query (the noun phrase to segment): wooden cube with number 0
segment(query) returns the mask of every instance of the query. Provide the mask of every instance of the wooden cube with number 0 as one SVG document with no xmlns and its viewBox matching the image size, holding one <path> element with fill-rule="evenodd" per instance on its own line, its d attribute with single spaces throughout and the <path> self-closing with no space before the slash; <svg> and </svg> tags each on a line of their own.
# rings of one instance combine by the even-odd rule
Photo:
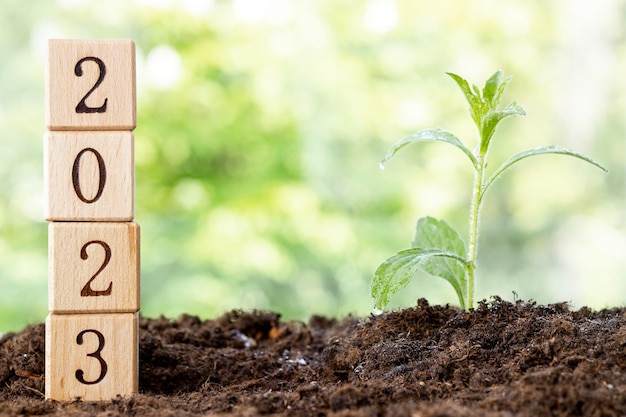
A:
<svg viewBox="0 0 626 417">
<path fill-rule="evenodd" d="M 135 47 L 131 40 L 82 40 L 50 39 L 48 46 L 48 64 L 46 68 L 46 123 L 49 130 L 134 130 L 136 123 Z"/>
<path fill-rule="evenodd" d="M 109 314 L 49 315 L 46 320 L 45 398 L 61 401 L 68 401 L 79 397 L 86 401 L 110 400 L 118 395 L 126 396 L 137 392 L 138 382 L 138 328 L 137 313 Z"/>
<path fill-rule="evenodd" d="M 49 221 L 131 221 L 134 216 L 134 140 L 132 132 L 113 131 L 109 132 L 47 132 L 44 141 L 44 178 L 46 193 L 46 203 L 45 218 Z"/>
<path fill-rule="evenodd" d="M 139 226 L 135 223 L 122 223 L 56 222 L 49 225 L 49 287 L 48 291 L 49 301 L 49 310 L 54 313 L 92 313 L 137 312 L 140 306 L 140 262 L 139 258 L 140 248 Z"/>
</svg>

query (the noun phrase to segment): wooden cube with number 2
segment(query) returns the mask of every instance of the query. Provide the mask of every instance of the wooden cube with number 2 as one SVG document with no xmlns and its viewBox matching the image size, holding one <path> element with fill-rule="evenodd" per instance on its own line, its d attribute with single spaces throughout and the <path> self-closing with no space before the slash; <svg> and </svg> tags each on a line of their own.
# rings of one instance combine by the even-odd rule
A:
<svg viewBox="0 0 626 417">
<path fill-rule="evenodd" d="M 140 295 L 139 288 L 139 226 L 135 223 L 116 223 L 60 222 L 49 224 L 49 310 L 53 313 L 106 313 L 135 312 L 139 310 Z"/>
<path fill-rule="evenodd" d="M 135 45 L 131 40 L 75 40 L 51 39 L 48 46 L 48 64 L 46 68 L 46 124 L 49 130 L 133 130 L 136 125 Z"/>
<path fill-rule="evenodd" d="M 46 340 L 45 383 L 46 397 L 61 401 L 67 401 L 81 398 L 86 401 L 97 401 L 110 399 L 120 395 L 129 395 L 137 392 L 138 370 L 138 325 L 136 313 L 116 314 L 49 315 L 46 320 Z"/>
<path fill-rule="evenodd" d="M 44 168 L 46 196 L 46 209 L 45 216 L 47 221 L 131 221 L 134 216 L 134 140 L 131 132 L 47 132 L 44 142 Z"/>
</svg>

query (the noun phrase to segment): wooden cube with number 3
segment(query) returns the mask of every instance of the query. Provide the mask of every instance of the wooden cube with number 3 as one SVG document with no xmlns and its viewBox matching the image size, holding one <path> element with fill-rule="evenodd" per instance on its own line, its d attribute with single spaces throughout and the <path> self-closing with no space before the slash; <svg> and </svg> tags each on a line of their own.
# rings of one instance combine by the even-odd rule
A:
<svg viewBox="0 0 626 417">
<path fill-rule="evenodd" d="M 49 310 L 53 313 L 106 313 L 135 312 L 139 310 L 140 296 L 139 247 L 140 243 L 139 226 L 135 223 L 117 223 L 59 222 L 49 224 Z"/>
<path fill-rule="evenodd" d="M 48 47 L 48 64 L 46 68 L 46 124 L 49 130 L 134 130 L 136 123 L 135 47 L 131 40 L 82 40 L 50 39 Z"/>
<path fill-rule="evenodd" d="M 134 216 L 134 140 L 132 132 L 113 131 L 109 132 L 47 132 L 44 141 L 44 178 L 46 193 L 46 207 L 45 218 L 49 221 L 131 221 Z"/>
<path fill-rule="evenodd" d="M 137 392 L 138 382 L 138 328 L 137 313 L 105 314 L 59 315 L 51 314 L 46 318 L 46 329 L 45 394 L 46 398 L 61 401 L 67 401 L 80 398 L 86 401 L 110 400 L 118 395 L 126 396 Z"/>
</svg>

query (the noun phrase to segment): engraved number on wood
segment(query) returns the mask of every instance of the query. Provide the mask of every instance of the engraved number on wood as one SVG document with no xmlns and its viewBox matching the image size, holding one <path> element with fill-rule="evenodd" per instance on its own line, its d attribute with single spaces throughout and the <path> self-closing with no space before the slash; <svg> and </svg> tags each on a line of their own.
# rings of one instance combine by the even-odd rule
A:
<svg viewBox="0 0 626 417">
<path fill-rule="evenodd" d="M 79 152 L 74 161 L 72 171 L 72 181 L 74 189 L 79 199 L 83 202 L 89 204 L 96 202 L 101 196 L 104 190 L 106 179 L 106 169 L 103 157 L 98 151 L 92 148 L 85 148 Z M 94 197 L 89 199 L 84 196 L 81 189 L 79 174 L 81 157 L 87 152 L 91 152 L 96 158 L 98 163 L 99 173 L 98 189 Z"/>
<path fill-rule="evenodd" d="M 82 331 L 77 335 L 76 340 L 77 345 L 83 345 L 83 336 L 87 333 L 91 333 L 95 334 L 98 338 L 98 342 L 99 342 L 97 350 L 92 353 L 87 354 L 88 357 L 94 358 L 98 360 L 100 364 L 100 375 L 95 380 L 89 381 L 85 380 L 84 375 L 84 371 L 81 369 L 76 370 L 75 375 L 76 379 L 83 384 L 89 385 L 93 385 L 98 383 L 102 381 L 106 375 L 108 369 L 108 365 L 102 357 L 101 354 L 105 344 L 105 340 L 104 335 L 100 332 L 96 330 L 92 329 L 87 329 Z"/>
<path fill-rule="evenodd" d="M 89 56 L 91 57 L 85 57 L 79 60 L 76 64 L 74 70 L 75 75 L 79 77 L 83 76 L 82 64 L 86 61 L 94 61 L 99 66 L 99 76 L 96 82 L 93 86 L 81 100 L 77 105 L 75 109 L 76 113 L 102 113 L 106 112 L 108 98 L 105 98 L 103 105 L 99 107 L 89 107 L 85 102 L 87 99 L 103 81 L 106 74 L 106 67 L 103 61 L 99 58 Z"/>
<path fill-rule="evenodd" d="M 89 280 L 84 286 L 81 290 L 81 296 L 107 296 L 111 295 L 112 289 L 112 281 L 106 290 L 92 290 L 91 285 L 92 281 L 103 271 L 110 261 L 111 257 L 111 249 L 109 245 L 105 242 L 98 240 L 94 240 L 86 243 L 81 249 L 80 256 L 82 260 L 88 260 L 87 248 L 91 245 L 99 245 L 103 248 L 105 252 L 105 256 L 104 260 L 102 264 L 95 274 Z"/>
</svg>

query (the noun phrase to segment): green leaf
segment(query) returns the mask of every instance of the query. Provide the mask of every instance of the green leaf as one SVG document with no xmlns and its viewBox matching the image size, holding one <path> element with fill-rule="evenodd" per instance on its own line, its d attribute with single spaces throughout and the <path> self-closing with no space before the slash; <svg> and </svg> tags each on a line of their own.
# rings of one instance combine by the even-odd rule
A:
<svg viewBox="0 0 626 417">
<path fill-rule="evenodd" d="M 520 106 L 513 102 L 501 110 L 496 110 L 504 92 L 512 77 L 504 78 L 504 74 L 502 70 L 498 70 L 487 80 L 481 94 L 481 92 L 475 85 L 471 87 L 468 81 L 456 74 L 448 72 L 447 74 L 456 82 L 463 92 L 470 106 L 470 113 L 480 133 L 480 152 L 484 155 L 487 151 L 491 139 L 498 124 L 505 118 L 514 115 L 525 115 L 525 111 Z"/>
<path fill-rule="evenodd" d="M 475 96 L 482 101 L 482 94 L 480 89 L 474 84 L 472 84 L 472 89 L 474 93 Z"/>
<path fill-rule="evenodd" d="M 503 109 L 501 110 L 490 110 L 483 119 L 481 129 L 481 146 L 480 150 L 482 154 L 486 153 L 491 139 L 498 124 L 507 117 L 517 115 L 526 115 L 524 109 L 515 102 L 512 102 Z"/>
<path fill-rule="evenodd" d="M 433 257 L 446 257 L 457 260 L 458 262 L 465 263 L 465 259 L 455 254 L 436 249 L 411 248 L 399 252 L 386 260 L 377 268 L 372 283 L 371 290 L 371 294 L 375 301 L 376 307 L 382 310 L 389 302 L 389 298 L 406 286 L 422 266 L 424 262 Z"/>
<path fill-rule="evenodd" d="M 571 156 L 580 159 L 597 167 L 605 172 L 609 171 L 603 166 L 589 157 L 583 154 L 566 148 L 562 148 L 554 146 L 547 146 L 545 147 L 540 147 L 527 150 L 517 153 L 505 162 L 496 170 L 483 187 L 482 194 L 484 195 L 487 190 L 500 175 L 514 164 L 526 158 L 533 156 L 547 154 L 559 154 Z"/>
<path fill-rule="evenodd" d="M 494 98 L 501 84 L 502 84 L 503 72 L 502 70 L 498 70 L 487 80 L 483 89 L 483 98 L 489 102 L 492 109 L 497 108 L 497 102 L 494 106 Z"/>
<path fill-rule="evenodd" d="M 498 70 L 487 80 L 485 86 L 483 90 L 483 97 L 489 104 L 489 109 L 494 110 L 498 107 L 501 98 L 504 92 L 512 77 L 510 76 L 504 79 L 504 74 L 502 70 Z"/>
<path fill-rule="evenodd" d="M 481 120 L 488 110 L 483 100 L 480 96 L 480 90 L 475 86 L 473 86 L 474 91 L 473 92 L 467 80 L 456 74 L 449 72 L 445 73 L 450 76 L 459 86 L 464 94 L 470 106 L 470 114 L 476 125 L 479 130 L 481 126 Z"/>
<path fill-rule="evenodd" d="M 499 104 L 504 93 L 508 85 L 512 79 L 512 76 L 509 76 L 503 81 L 501 83 L 498 87 L 496 92 L 492 100 L 491 99 L 493 109 L 496 109 Z"/>
<path fill-rule="evenodd" d="M 466 154 L 476 169 L 479 166 L 476 158 L 472 152 L 453 134 L 443 129 L 426 129 L 405 137 L 395 144 L 380 164 L 381 168 L 384 168 L 389 160 L 402 148 L 407 145 L 418 142 L 439 141 L 448 143 L 458 148 Z"/>
<path fill-rule="evenodd" d="M 412 243 L 412 247 L 417 248 L 437 248 L 446 252 L 455 254 L 461 258 L 466 257 L 466 250 L 464 242 L 458 232 L 448 225 L 445 221 L 436 219 L 432 217 L 423 217 L 418 220 L 416 227 L 414 239 Z M 455 289 L 461 305 L 464 309 L 464 303 L 467 288 L 465 267 L 455 259 L 447 257 L 432 257 L 423 261 L 421 265 L 422 269 L 432 275 L 440 277 L 449 282 Z"/>
<path fill-rule="evenodd" d="M 469 103 L 472 104 L 471 101 L 476 97 L 475 93 L 471 89 L 468 81 L 462 77 L 454 73 L 450 72 L 445 73 L 450 76 L 458 85 L 460 87 Z"/>
</svg>

